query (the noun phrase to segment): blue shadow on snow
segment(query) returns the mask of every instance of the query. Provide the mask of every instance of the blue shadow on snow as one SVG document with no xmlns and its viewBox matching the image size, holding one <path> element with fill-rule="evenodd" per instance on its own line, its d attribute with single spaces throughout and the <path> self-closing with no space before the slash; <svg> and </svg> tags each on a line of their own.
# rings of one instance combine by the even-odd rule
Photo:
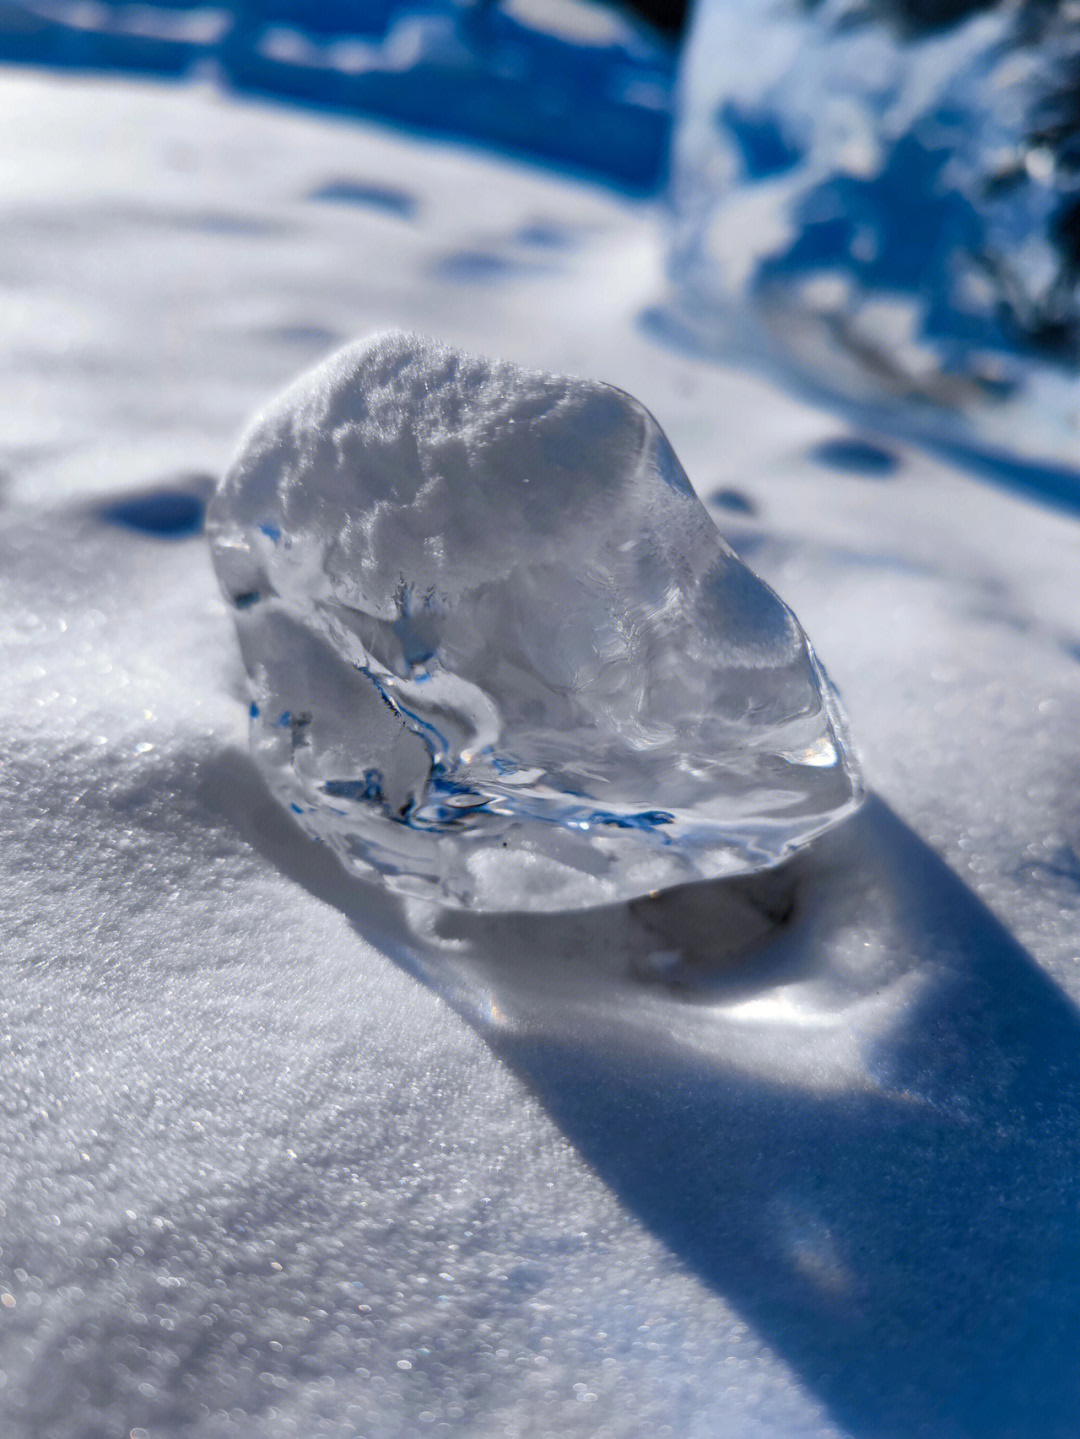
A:
<svg viewBox="0 0 1080 1439">
<path fill-rule="evenodd" d="M 105 522 L 163 540 L 182 540 L 201 534 L 204 527 L 206 504 L 214 485 L 212 477 L 199 476 L 187 479 L 185 486 L 168 486 L 124 496 L 103 506 L 98 513 Z"/>
<path fill-rule="evenodd" d="M 1070 1439 L 1080 1432 L 1080 1023 L 1076 1009 L 972 893 L 880 801 L 872 800 L 854 830 L 887 848 L 913 904 L 927 963 L 936 949 L 952 950 L 946 973 L 866 1059 L 879 1084 L 846 1093 L 823 1094 L 754 1078 L 508 1035 L 494 1044 L 608 1186 L 697 1275 L 723 1295 L 821 1398 L 844 1431 L 866 1439 Z"/>
<path fill-rule="evenodd" d="M 597 1003 L 572 1041 L 523 1024 L 480 1031 L 621 1202 L 692 1270 L 742 1315 L 856 1439 L 1076 1439 L 1080 1419 L 1080 1014 L 969 889 L 878 799 L 871 797 L 855 817 L 792 864 L 796 914 L 755 954 L 722 954 L 724 886 L 699 887 L 688 939 L 696 980 L 671 990 L 655 1040 L 626 1045 L 608 1024 L 613 1005 Z M 862 1048 L 863 1082 L 825 1090 L 732 1066 L 724 1058 L 724 1006 L 812 974 L 856 924 L 874 934 L 874 915 L 884 918 L 884 941 L 921 984 Z M 358 931 L 424 982 L 445 989 L 438 966 L 425 963 L 396 899 L 345 874 L 327 850 L 299 833 L 270 799 L 249 760 L 230 754 L 206 769 L 205 792 L 280 870 L 344 913 Z M 454 930 L 484 973 L 596 970 L 599 999 L 615 970 L 595 964 L 611 922 L 599 910 L 589 946 L 568 952 L 561 916 L 456 916 Z M 666 1040 L 688 1014 L 717 1023 L 715 1053 L 694 1045 L 680 1055 Z M 700 896 L 716 895 L 717 921 L 702 920 Z"/>
</svg>

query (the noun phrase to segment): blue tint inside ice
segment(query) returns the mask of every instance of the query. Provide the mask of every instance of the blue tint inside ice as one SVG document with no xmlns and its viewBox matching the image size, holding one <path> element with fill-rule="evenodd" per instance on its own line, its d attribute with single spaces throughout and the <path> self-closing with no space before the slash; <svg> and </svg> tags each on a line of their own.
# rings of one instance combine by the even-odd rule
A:
<svg viewBox="0 0 1080 1439">
<path fill-rule="evenodd" d="M 721 102 L 717 115 L 717 126 L 726 130 L 737 147 L 747 176 L 755 180 L 785 172 L 795 167 L 801 158 L 801 152 L 789 142 L 776 118 L 768 114 L 756 114 L 728 99 Z"/>
</svg>

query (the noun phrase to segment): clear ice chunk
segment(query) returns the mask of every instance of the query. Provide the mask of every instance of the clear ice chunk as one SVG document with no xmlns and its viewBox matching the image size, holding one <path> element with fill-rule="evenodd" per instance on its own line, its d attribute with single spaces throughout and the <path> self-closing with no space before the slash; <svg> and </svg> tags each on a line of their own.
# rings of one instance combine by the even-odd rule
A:
<svg viewBox="0 0 1080 1439">
<path fill-rule="evenodd" d="M 473 357 L 416 337 L 391 332 L 351 345 L 300 379 L 256 421 L 210 507 L 208 526 L 217 576 L 233 609 L 252 692 L 251 748 L 277 797 L 354 872 L 381 875 L 393 888 L 461 908 L 555 909 L 585 906 L 774 864 L 854 807 L 860 789 L 836 700 L 793 613 L 732 552 L 699 502 L 657 422 L 638 402 L 616 388 Z"/>
<path fill-rule="evenodd" d="M 700 0 L 684 58 L 673 166 L 672 308 L 678 325 L 713 350 L 739 350 L 797 372 L 812 385 L 876 410 L 874 418 L 925 437 L 1075 467 L 1080 326 L 1080 9 L 1056 0 Z"/>
</svg>

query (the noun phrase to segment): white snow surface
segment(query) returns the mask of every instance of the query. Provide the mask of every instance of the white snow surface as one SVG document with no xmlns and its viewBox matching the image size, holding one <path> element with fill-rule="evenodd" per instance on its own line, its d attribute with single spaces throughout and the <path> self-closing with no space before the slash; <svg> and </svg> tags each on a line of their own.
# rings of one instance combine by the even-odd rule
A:
<svg viewBox="0 0 1080 1439">
<path fill-rule="evenodd" d="M 353 124 L 224 99 L 213 91 L 5 72 L 1 91 L 0 622 L 5 660 L 2 845 L 6 940 L 0 1002 L 0 1431 L 14 1439 L 486 1436 L 1021 1436 L 1072 1436 L 1080 1410 L 1077 1120 L 1080 1115 L 1080 816 L 1076 740 L 1080 727 L 1079 525 L 1072 514 L 890 444 L 891 474 L 822 462 L 845 423 L 765 382 L 661 346 L 638 319 L 659 290 L 660 225 L 654 209 L 510 163 Z M 267 394 L 341 340 L 394 324 L 545 370 L 594 376 L 637 395 L 656 416 L 738 552 L 793 605 L 843 693 L 873 797 L 800 864 L 791 919 L 751 953 L 725 941 L 733 923 L 714 892 L 643 915 L 618 906 L 576 917 L 452 916 L 351 879 L 282 815 L 246 757 L 244 676 L 204 542 L 146 535 L 102 519 L 117 495 L 196 485 L 223 472 L 238 428 Z M 317 192 L 345 178 L 367 202 L 332 204 Z"/>
</svg>

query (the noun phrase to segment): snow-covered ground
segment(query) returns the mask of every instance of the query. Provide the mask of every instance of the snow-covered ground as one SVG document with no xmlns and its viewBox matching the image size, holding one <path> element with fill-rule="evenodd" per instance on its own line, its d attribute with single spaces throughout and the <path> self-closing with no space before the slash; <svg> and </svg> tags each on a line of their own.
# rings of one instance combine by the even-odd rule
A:
<svg viewBox="0 0 1080 1439">
<path fill-rule="evenodd" d="M 183 88 L 6 71 L 0 77 L 0 619 L 5 673 L 0 863 L 5 910 L 0 1139 L 0 1432 L 12 1439 L 276 1439 L 280 1436 L 819 1436 L 1061 1436 L 1080 1433 L 1080 760 L 1080 525 L 1067 489 L 1058 508 L 870 436 L 768 384 L 664 345 L 645 317 L 662 295 L 663 230 L 656 208 L 483 154 Z M 351 880 L 281 815 L 246 757 L 246 697 L 231 623 L 191 520 L 253 407 L 339 340 L 387 324 L 419 329 L 470 350 L 621 385 L 653 410 L 730 541 L 795 609 L 843 694 L 873 798 L 797 866 L 793 917 L 753 953 L 730 951 L 731 897 L 707 891 L 679 907 L 520 919 L 440 914 Z M 641 965 L 643 924 L 687 952 L 673 972 Z"/>
</svg>

